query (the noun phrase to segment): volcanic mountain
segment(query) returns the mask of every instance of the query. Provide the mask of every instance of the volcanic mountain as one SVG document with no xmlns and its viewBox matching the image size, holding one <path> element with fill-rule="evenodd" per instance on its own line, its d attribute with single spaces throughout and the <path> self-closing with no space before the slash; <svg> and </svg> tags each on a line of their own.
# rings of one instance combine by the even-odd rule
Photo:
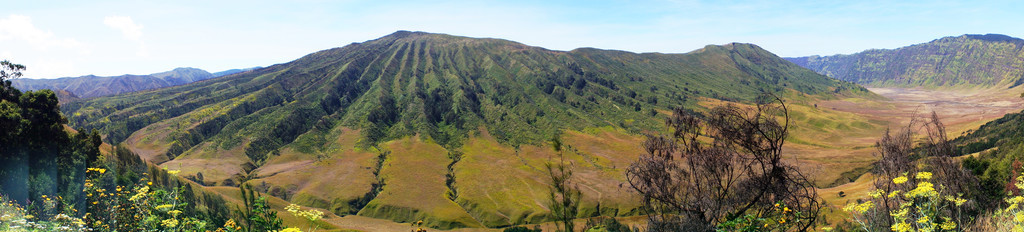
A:
<svg viewBox="0 0 1024 232">
<path fill-rule="evenodd" d="M 893 49 L 874 49 L 848 55 L 812 56 L 786 59 L 799 65 L 831 77 L 873 87 L 990 87 L 1011 88 L 1024 84 L 1024 40 L 1004 35 L 995 34 L 977 35 L 968 34 L 954 37 L 947 37 L 920 44 Z"/>
<path fill-rule="evenodd" d="M 574 164 L 585 196 L 581 215 L 636 215 L 638 202 L 625 187 L 623 170 L 641 153 L 642 134 L 662 132 L 664 119 L 675 106 L 700 111 L 710 103 L 749 102 L 764 91 L 792 99 L 831 99 L 849 96 L 875 96 L 862 87 L 804 69 L 752 44 L 711 45 L 685 54 L 637 53 L 586 48 L 569 51 L 555 51 L 505 40 L 473 38 L 418 32 L 401 31 L 378 39 L 313 53 L 293 61 L 234 75 L 150 91 L 95 98 L 69 103 L 62 108 L 74 128 L 99 129 L 107 142 L 124 144 L 144 158 L 206 185 L 253 185 L 259 190 L 302 205 L 328 209 L 339 214 L 354 214 L 403 221 L 422 220 L 434 228 L 501 226 L 549 221 L 545 163 L 559 156 Z M 565 146 L 557 151 L 549 146 L 549 141 L 558 140 Z"/>
</svg>

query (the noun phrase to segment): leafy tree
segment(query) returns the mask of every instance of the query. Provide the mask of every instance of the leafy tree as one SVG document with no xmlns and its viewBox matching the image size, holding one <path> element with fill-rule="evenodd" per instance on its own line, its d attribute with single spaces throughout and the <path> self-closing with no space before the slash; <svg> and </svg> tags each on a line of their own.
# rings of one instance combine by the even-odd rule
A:
<svg viewBox="0 0 1024 232">
<path fill-rule="evenodd" d="M 557 164 L 549 162 L 545 164 L 551 181 L 550 188 L 549 208 L 555 218 L 561 225 L 561 231 L 573 232 L 575 227 L 573 221 L 576 217 L 580 207 L 581 193 L 577 184 L 572 180 L 573 174 L 573 170 L 570 163 L 565 162 L 564 157 L 561 152 L 559 152 L 559 160 Z M 553 144 L 556 150 L 561 151 L 561 142 L 557 137 L 553 140 Z"/>
<path fill-rule="evenodd" d="M 245 208 L 236 210 L 236 213 L 241 217 L 239 221 L 244 225 L 245 231 L 250 232 L 275 231 L 283 228 L 283 222 L 271 208 L 265 197 L 261 196 L 258 192 L 254 191 L 251 185 L 245 185 L 240 188 Z"/>
<path fill-rule="evenodd" d="M 4 81 L 20 77 L 22 76 L 21 70 L 22 71 L 26 69 L 24 65 L 16 64 L 12 63 L 8 60 L 0 61 L 0 81 Z"/>
<path fill-rule="evenodd" d="M 0 64 L 0 191 L 19 203 L 24 204 L 35 213 L 44 213 L 42 204 L 47 197 L 61 197 L 60 207 L 66 206 L 78 209 L 84 208 L 84 198 L 81 187 L 85 179 L 85 169 L 99 158 L 99 133 L 68 133 L 63 125 L 68 121 L 61 115 L 56 95 L 50 90 L 22 92 L 12 87 L 10 79 L 19 77 L 26 67 L 3 60 Z"/>
<path fill-rule="evenodd" d="M 9 78 L 17 78 L 24 67 L 3 60 L 0 67 L 0 114 L 0 196 L 4 196 L 0 205 L 14 206 L 14 213 L 26 220 L 14 220 L 26 225 L 32 224 L 56 228 L 83 228 L 98 231 L 156 231 L 161 228 L 203 231 L 207 221 L 224 223 L 229 212 L 223 199 L 216 195 L 204 193 L 198 196 L 192 191 L 192 187 L 166 171 L 153 166 L 148 174 L 154 178 L 146 182 L 145 164 L 137 155 L 120 146 L 115 147 L 112 156 L 101 156 L 99 147 L 103 142 L 97 130 L 72 132 L 65 129 L 66 119 L 61 115 L 56 95 L 50 90 L 22 92 L 12 87 Z M 9 225 L 6 217 L 0 221 L 0 230 Z"/>
</svg>

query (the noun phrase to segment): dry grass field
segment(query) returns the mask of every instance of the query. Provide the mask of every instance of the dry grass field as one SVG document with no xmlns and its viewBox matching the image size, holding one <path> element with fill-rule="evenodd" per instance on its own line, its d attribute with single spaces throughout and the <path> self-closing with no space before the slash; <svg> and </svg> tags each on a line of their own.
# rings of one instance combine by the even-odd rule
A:
<svg viewBox="0 0 1024 232">
<path fill-rule="evenodd" d="M 294 147 L 286 147 L 255 171 L 250 184 L 266 186 L 270 190 L 289 193 L 284 196 L 273 197 L 271 202 L 290 226 L 303 223 L 283 212 L 286 201 L 319 208 L 326 212 L 356 212 L 349 203 L 365 195 L 376 180 L 373 171 L 381 151 L 389 151 L 379 173 L 385 184 L 380 194 L 356 215 L 328 214 L 324 221 L 331 230 L 385 231 L 408 230 L 413 228 L 409 222 L 421 220 L 436 228 L 479 227 L 501 227 L 518 224 L 539 225 L 545 228 L 552 227 L 546 207 L 548 189 L 545 163 L 556 161 L 558 154 L 549 144 L 510 146 L 499 143 L 484 130 L 470 137 L 457 151 L 462 153 L 462 159 L 453 165 L 454 185 L 459 197 L 450 200 L 446 177 L 450 163 L 449 150 L 418 137 L 410 137 L 382 144 L 377 148 L 359 149 L 360 132 L 341 127 L 330 133 L 327 145 L 311 154 L 296 151 Z M 1024 109 L 1024 100 L 1009 93 L 1020 92 L 1020 88 L 1001 91 L 965 91 L 877 88 L 872 90 L 889 100 L 851 98 L 814 102 L 789 103 L 791 135 L 784 149 L 787 161 L 792 162 L 821 188 L 818 194 L 831 206 L 824 212 L 830 222 L 847 216 L 838 209 L 849 201 L 862 197 L 870 188 L 871 174 L 863 175 L 875 160 L 873 144 L 889 128 L 895 128 L 907 123 L 912 115 L 924 116 L 935 109 L 953 137 L 1007 113 Z M 625 183 L 624 169 L 640 155 L 643 136 L 607 126 L 576 131 L 563 131 L 563 158 L 575 168 L 577 182 L 584 195 L 582 215 L 617 215 L 630 224 L 642 224 L 642 217 L 635 217 L 637 202 Z M 223 150 L 210 144 L 200 144 L 192 153 L 161 164 L 165 168 L 181 169 L 184 176 L 201 172 L 210 180 L 223 180 L 240 171 L 238 167 L 244 160 L 243 152 L 237 149 Z M 237 187 L 208 187 L 237 204 Z M 154 150 L 143 140 L 133 136 L 129 141 L 136 152 Z M 452 231 L 500 231 L 496 229 L 463 228 Z M 727 103 L 706 100 L 702 105 L 710 106 Z M 158 157 L 145 157 L 151 161 L 158 161 Z"/>
</svg>

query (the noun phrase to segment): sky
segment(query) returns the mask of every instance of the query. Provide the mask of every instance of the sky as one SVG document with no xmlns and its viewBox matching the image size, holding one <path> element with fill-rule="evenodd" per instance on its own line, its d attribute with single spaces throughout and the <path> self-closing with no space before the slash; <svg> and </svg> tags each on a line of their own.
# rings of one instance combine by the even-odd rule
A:
<svg viewBox="0 0 1024 232">
<path fill-rule="evenodd" d="M 754 43 L 782 57 L 847 54 L 875 48 L 897 48 L 949 36 L 994 33 L 1024 38 L 1024 1 L 905 1 L 881 0 L 746 1 L 740 0 L 572 1 L 528 0 L 496 1 L 386 1 L 382 0 L 212 1 L 64 1 L 34 0 L 7 2 L 0 7 L 0 59 L 28 66 L 22 78 L 51 78 L 88 75 L 150 74 L 180 67 L 200 68 L 211 72 L 284 63 L 313 52 L 378 38 L 399 30 L 420 31 L 474 37 L 500 38 L 555 50 L 570 50 L 583 47 L 641 52 L 684 53 L 709 45 L 735 42 Z"/>
</svg>

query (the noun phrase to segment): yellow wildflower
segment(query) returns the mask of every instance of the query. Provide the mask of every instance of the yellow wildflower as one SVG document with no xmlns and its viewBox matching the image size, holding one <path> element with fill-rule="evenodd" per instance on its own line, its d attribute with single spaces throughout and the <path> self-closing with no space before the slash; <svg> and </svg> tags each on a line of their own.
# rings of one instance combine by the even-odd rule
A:
<svg viewBox="0 0 1024 232">
<path fill-rule="evenodd" d="M 932 175 L 932 173 L 930 172 L 919 172 L 916 174 L 916 178 L 919 179 L 928 180 L 926 179 L 931 179 Z"/>
<path fill-rule="evenodd" d="M 138 193 L 129 198 L 129 201 L 136 201 L 140 199 L 145 196 L 145 193 Z"/>
<path fill-rule="evenodd" d="M 176 217 L 183 212 L 179 210 L 172 210 L 168 212 L 170 214 L 175 217 Z"/>
<path fill-rule="evenodd" d="M 1008 202 L 1006 203 L 1017 204 L 1024 202 L 1024 197 L 1020 196 L 1016 196 L 1012 198 L 1005 200 Z"/>
<path fill-rule="evenodd" d="M 853 213 L 862 214 L 869 210 L 873 207 L 873 202 L 869 201 L 865 201 L 865 202 L 858 204 L 854 202 L 851 202 L 844 207 L 843 210 L 844 211 Z"/>
<path fill-rule="evenodd" d="M 895 212 L 890 213 L 891 216 L 895 218 L 900 218 L 904 217 L 909 213 L 909 209 L 905 208 L 901 208 Z M 895 230 L 897 229 L 892 229 Z"/>
<path fill-rule="evenodd" d="M 893 181 L 896 184 L 901 184 L 907 182 L 907 177 L 903 176 L 899 176 L 901 177 L 894 178 Z"/>
<path fill-rule="evenodd" d="M 935 186 L 928 182 L 920 182 L 916 188 L 907 192 L 905 195 L 907 197 L 933 197 L 938 195 L 933 186 Z"/>
<path fill-rule="evenodd" d="M 321 219 L 324 213 L 318 210 L 309 210 L 307 211 L 302 211 L 299 216 L 303 217 L 311 221 L 315 221 Z"/>
<path fill-rule="evenodd" d="M 892 232 L 893 231 L 900 232 L 904 232 L 913 231 L 913 227 L 909 224 L 904 222 L 900 222 L 895 224 L 894 223 L 891 227 Z"/>
<path fill-rule="evenodd" d="M 294 228 L 288 228 L 278 231 L 281 232 L 303 232 L 300 229 L 296 228 L 292 227 Z"/>
<path fill-rule="evenodd" d="M 859 213 L 864 213 L 869 210 L 874 206 L 873 202 L 867 201 L 864 202 L 860 204 L 856 207 L 856 211 Z"/>
<path fill-rule="evenodd" d="M 300 208 L 298 205 L 294 204 L 291 204 L 285 207 L 286 211 L 287 211 L 295 215 L 297 214 Z"/>
<path fill-rule="evenodd" d="M 285 207 L 286 211 L 290 212 L 293 216 L 305 218 L 311 221 L 315 221 L 321 219 L 324 213 L 318 210 L 313 209 L 306 211 L 301 211 L 299 206 L 294 204 L 290 204 L 290 205 Z"/>
<path fill-rule="evenodd" d="M 926 215 L 922 217 L 917 220 L 916 222 L 920 224 L 924 224 L 930 221 L 929 217 Z"/>
<path fill-rule="evenodd" d="M 162 205 L 156 206 L 157 211 L 158 210 L 162 210 L 164 209 L 173 207 L 173 205 L 168 204 L 164 204 Z"/>
<path fill-rule="evenodd" d="M 161 221 L 161 223 L 164 227 L 171 228 L 176 227 L 178 224 L 178 220 L 173 218 L 169 219 L 168 219 Z"/>
<path fill-rule="evenodd" d="M 171 175 L 176 175 L 182 171 L 179 170 L 170 170 L 166 172 Z"/>
<path fill-rule="evenodd" d="M 946 196 L 945 199 L 953 203 L 957 206 L 960 206 L 966 202 L 966 200 L 959 197 Z"/>
<path fill-rule="evenodd" d="M 1021 175 L 1017 177 L 1017 182 L 1015 184 L 1016 187 L 1018 187 L 1018 189 L 1024 189 L 1024 175 Z"/>
<path fill-rule="evenodd" d="M 957 225 L 955 225 L 957 224 L 948 218 L 946 218 L 945 222 L 943 222 L 940 226 L 941 229 L 944 230 L 950 231 L 955 229 Z"/>
<path fill-rule="evenodd" d="M 877 190 L 869 192 L 868 195 L 872 198 L 880 198 L 884 192 L 883 190 L 879 189 L 877 189 Z"/>
</svg>

